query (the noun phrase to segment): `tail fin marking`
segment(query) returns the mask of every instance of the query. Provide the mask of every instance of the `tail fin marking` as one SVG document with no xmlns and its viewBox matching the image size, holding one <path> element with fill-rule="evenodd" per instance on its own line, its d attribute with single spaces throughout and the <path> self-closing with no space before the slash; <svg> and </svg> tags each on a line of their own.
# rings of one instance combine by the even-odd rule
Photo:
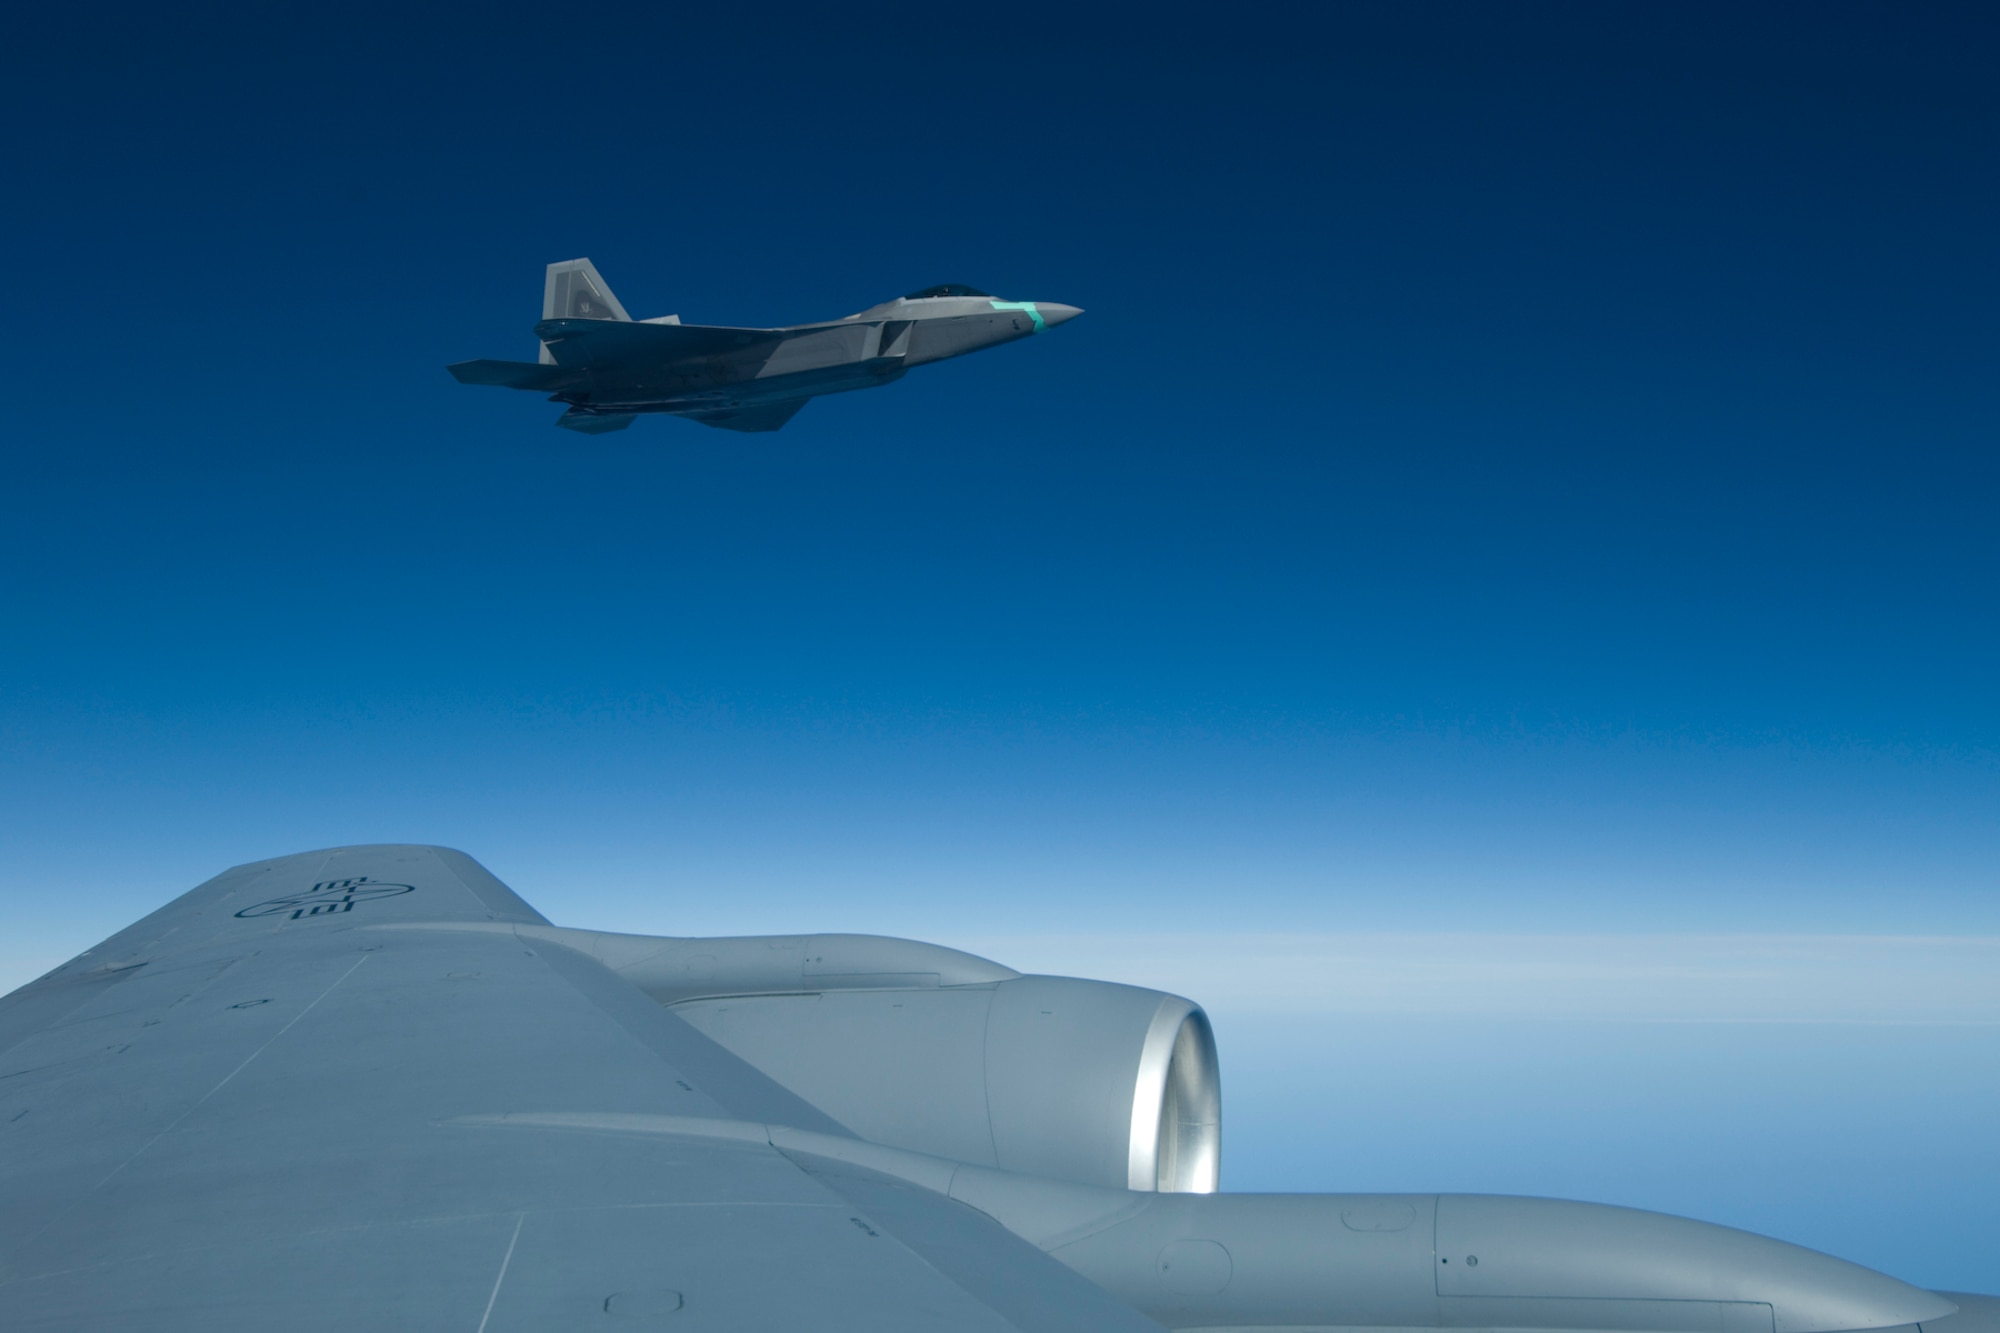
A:
<svg viewBox="0 0 2000 1333">
<path fill-rule="evenodd" d="M 631 322 L 631 318 L 588 258 L 549 264 L 546 277 L 543 318 L 580 318 Z"/>
<path fill-rule="evenodd" d="M 577 318 L 630 323 L 631 318 L 587 257 L 547 265 L 542 319 Z M 538 359 L 543 364 L 552 364 L 555 359 L 547 347 L 542 346 Z"/>
</svg>

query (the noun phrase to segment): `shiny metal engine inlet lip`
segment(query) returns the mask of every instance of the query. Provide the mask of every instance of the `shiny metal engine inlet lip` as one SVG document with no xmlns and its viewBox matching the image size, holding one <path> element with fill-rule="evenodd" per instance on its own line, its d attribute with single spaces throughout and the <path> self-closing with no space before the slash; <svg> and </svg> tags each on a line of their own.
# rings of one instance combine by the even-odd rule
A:
<svg viewBox="0 0 2000 1333">
<path fill-rule="evenodd" d="M 1164 996 L 1156 1010 L 1142 1048 L 1133 1095 L 1127 1188 L 1166 1193 L 1215 1193 L 1219 1187 L 1220 1126 L 1220 1081 L 1216 1048 L 1210 1024 L 1201 1008 L 1177 996 Z"/>
</svg>

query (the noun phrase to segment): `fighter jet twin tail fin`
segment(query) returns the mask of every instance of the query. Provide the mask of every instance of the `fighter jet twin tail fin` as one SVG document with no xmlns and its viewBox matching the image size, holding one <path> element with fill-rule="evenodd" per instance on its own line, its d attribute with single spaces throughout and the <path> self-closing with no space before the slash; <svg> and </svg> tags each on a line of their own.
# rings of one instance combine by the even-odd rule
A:
<svg viewBox="0 0 2000 1333">
<path fill-rule="evenodd" d="M 632 322 L 628 313 L 608 287 L 590 260 L 585 258 L 548 265 L 542 319 L 573 318 Z"/>
<path fill-rule="evenodd" d="M 780 337 L 776 331 L 684 326 L 672 315 L 657 321 L 635 322 L 588 258 L 548 265 L 541 322 L 534 329 L 542 344 L 538 363 L 483 359 L 453 364 L 448 370 L 459 382 L 559 394 L 588 382 L 591 368 L 614 368 L 622 364 L 712 355 Z M 771 403 L 685 414 L 703 424 L 743 432 L 776 431 L 804 406 L 804 397 Z M 556 423 L 564 428 L 592 435 L 624 430 L 637 414 L 601 411 L 574 405 Z"/>
<path fill-rule="evenodd" d="M 550 264 L 546 271 L 542 322 L 575 320 L 632 322 L 629 315 L 588 258 Z M 581 383 L 584 377 L 577 369 L 559 367 L 546 339 L 536 364 L 484 358 L 450 365 L 448 370 L 460 383 L 555 393 Z M 629 416 L 616 426 L 596 425 L 587 428 L 592 434 L 630 424 Z"/>
</svg>

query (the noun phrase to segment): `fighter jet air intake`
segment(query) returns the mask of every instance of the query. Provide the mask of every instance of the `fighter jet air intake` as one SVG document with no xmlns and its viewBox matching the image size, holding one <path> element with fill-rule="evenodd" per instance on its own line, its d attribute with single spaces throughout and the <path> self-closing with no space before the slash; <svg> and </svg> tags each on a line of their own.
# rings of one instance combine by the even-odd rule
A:
<svg viewBox="0 0 2000 1333">
<path fill-rule="evenodd" d="M 0 1328 L 9 1333 L 364 1333 L 574 1333 L 642 1329 L 713 1333 L 1414 1333 L 1444 1329 L 1510 1333 L 1997 1333 L 2000 1300 L 1925 1290 L 1820 1252 L 1698 1221 L 1587 1202 L 1426 1192 L 1320 1195 L 1223 1193 L 1220 1069 L 1207 1015 L 1189 999 L 1130 985 L 1031 974 L 942 946 L 875 936 L 657 937 L 557 927 L 466 854 L 439 847 L 379 844 L 307 852 L 229 869 L 1 1001 L 0 1015 Z"/>
<path fill-rule="evenodd" d="M 776 431 L 812 397 L 878 386 L 899 379 L 909 368 L 1031 336 L 1082 314 L 1077 307 L 1056 303 L 1002 300 L 971 287 L 953 284 L 929 287 L 841 319 L 774 328 L 686 325 L 675 314 L 634 322 L 587 257 L 548 266 L 542 320 L 534 326 L 541 343 L 540 361 L 470 360 L 447 367 L 458 382 L 537 391 L 569 407 L 556 424 L 591 434 L 625 429 L 640 414 L 667 414 L 742 432 Z"/>
</svg>

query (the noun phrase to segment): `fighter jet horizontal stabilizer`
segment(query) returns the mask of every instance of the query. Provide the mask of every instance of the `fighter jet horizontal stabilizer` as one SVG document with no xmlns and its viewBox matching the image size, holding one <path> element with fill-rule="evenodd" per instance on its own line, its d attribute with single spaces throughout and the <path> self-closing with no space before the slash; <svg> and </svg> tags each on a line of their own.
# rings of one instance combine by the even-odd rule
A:
<svg viewBox="0 0 2000 1333">
<path fill-rule="evenodd" d="M 577 368 L 558 365 L 490 359 L 478 359 L 454 364 L 446 367 L 455 379 L 462 384 L 505 387 L 552 393 L 576 385 L 584 376 Z"/>
</svg>

